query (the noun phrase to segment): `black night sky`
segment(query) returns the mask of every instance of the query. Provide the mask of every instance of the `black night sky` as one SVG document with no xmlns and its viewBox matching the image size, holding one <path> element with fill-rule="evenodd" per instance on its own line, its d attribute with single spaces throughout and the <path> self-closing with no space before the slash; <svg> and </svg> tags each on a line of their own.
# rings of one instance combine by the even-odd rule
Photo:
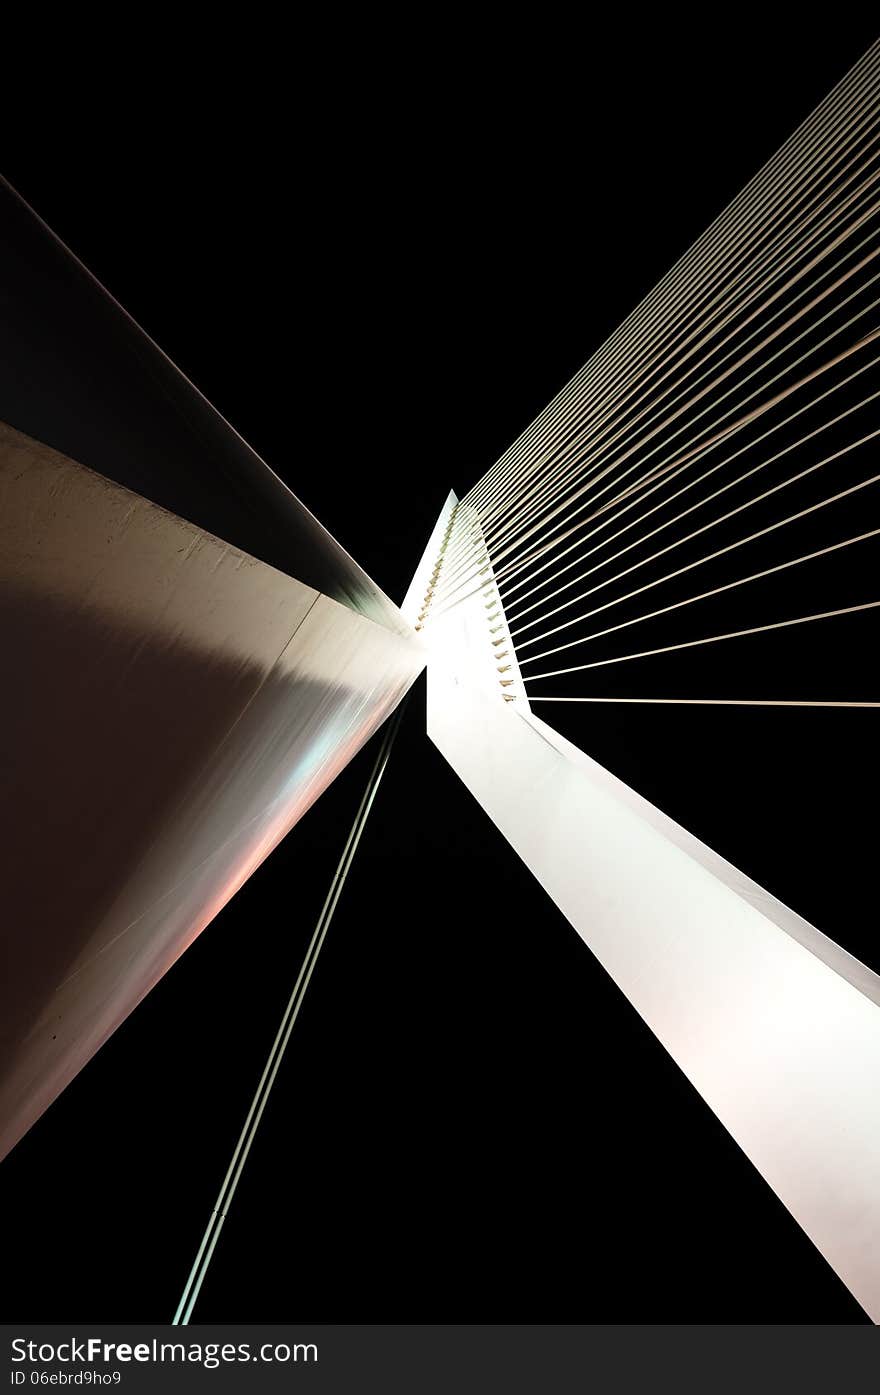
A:
<svg viewBox="0 0 880 1395">
<path fill-rule="evenodd" d="M 450 486 L 462 494 L 498 457 L 875 38 L 869 25 L 835 11 L 784 33 L 734 20 L 610 27 L 584 36 L 549 26 L 479 40 L 471 32 L 369 37 L 384 58 L 364 64 L 355 33 L 345 59 L 316 54 L 308 101 L 286 89 L 229 96 L 219 74 L 202 118 L 189 134 L 156 123 L 126 141 L 124 157 L 70 122 L 11 143 L 5 176 L 394 600 L 399 602 Z M 371 820 L 195 1315 L 201 1321 L 862 1322 L 866 1316 L 424 737 L 424 681 L 417 686 Z M 371 746 L 356 759 L 0 1167 L 1 1304 L 9 1319 L 167 1321 L 174 1310 L 370 766 Z M 876 969 L 873 810 L 860 807 L 875 756 L 874 716 L 599 708 L 559 729 Z"/>
</svg>

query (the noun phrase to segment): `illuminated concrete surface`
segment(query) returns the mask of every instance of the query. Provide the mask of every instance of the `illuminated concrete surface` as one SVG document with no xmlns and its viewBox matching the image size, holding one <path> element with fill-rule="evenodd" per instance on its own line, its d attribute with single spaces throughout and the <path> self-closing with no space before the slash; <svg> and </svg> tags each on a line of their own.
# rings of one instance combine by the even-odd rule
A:
<svg viewBox="0 0 880 1395">
<path fill-rule="evenodd" d="M 8 427 L 0 427 L 0 584 L 4 677 L 0 690 L 3 916 L 0 985 L 0 1155 L 4 1155 L 248 877 L 400 701 L 423 665 L 423 649 L 394 607 L 378 592 L 373 614 L 391 614 L 389 625 L 359 613 Z"/>
<path fill-rule="evenodd" d="M 880 1314 L 880 978 L 546 725 L 522 702 L 504 703 L 491 653 L 485 605 L 479 596 L 429 620 L 428 733 L 452 767 L 873 1320 Z"/>
</svg>

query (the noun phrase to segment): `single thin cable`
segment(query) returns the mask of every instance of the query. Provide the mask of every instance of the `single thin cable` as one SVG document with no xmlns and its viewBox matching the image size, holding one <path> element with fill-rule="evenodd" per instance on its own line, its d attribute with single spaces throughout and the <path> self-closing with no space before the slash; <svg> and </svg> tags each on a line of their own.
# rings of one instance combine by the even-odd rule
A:
<svg viewBox="0 0 880 1395">
<path fill-rule="evenodd" d="M 592 696 L 587 697 L 535 696 L 529 695 L 529 702 L 639 704 L 700 705 L 820 708 L 880 708 L 880 702 L 840 700 L 787 700 L 692 698 Z"/>
<path fill-rule="evenodd" d="M 404 697 L 387 729 L 333 879 L 271 1049 L 213 1210 L 171 1325 L 187 1325 L 205 1277 L 218 1239 L 274 1083 L 309 982 L 325 939 L 386 766 L 407 703 Z"/>
</svg>

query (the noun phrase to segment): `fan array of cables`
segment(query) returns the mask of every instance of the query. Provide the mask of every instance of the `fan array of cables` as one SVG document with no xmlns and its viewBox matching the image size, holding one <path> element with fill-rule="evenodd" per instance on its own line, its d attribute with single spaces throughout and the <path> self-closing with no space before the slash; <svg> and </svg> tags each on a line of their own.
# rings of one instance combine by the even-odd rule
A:
<svg viewBox="0 0 880 1395">
<path fill-rule="evenodd" d="M 748 705 L 873 707 L 870 672 L 880 600 L 876 571 L 880 548 L 880 49 L 877 43 L 462 501 L 434 590 L 430 618 L 444 614 L 485 587 L 489 563 L 529 701 L 734 703 Z M 725 682 L 724 696 L 704 692 L 707 679 Z M 645 676 L 621 694 L 620 674 Z"/>
</svg>

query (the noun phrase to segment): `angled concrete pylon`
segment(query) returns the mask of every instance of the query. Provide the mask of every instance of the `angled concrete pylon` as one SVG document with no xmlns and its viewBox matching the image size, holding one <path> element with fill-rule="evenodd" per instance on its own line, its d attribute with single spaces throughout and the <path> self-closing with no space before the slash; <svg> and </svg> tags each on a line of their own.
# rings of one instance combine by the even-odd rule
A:
<svg viewBox="0 0 880 1395">
<path fill-rule="evenodd" d="M 427 613 L 424 631 L 429 646 L 427 732 L 460 778 L 872 1319 L 880 1322 L 880 978 L 532 714 L 518 681 L 514 654 L 511 687 L 501 688 L 489 630 L 505 624 L 503 607 L 488 573 L 479 590 Z M 435 568 L 456 500 L 450 496 L 419 570 L 419 582 Z M 474 512 L 459 505 L 453 535 L 476 525 Z M 420 586 L 415 584 L 404 607 L 412 620 Z"/>
<path fill-rule="evenodd" d="M 308 563 L 347 596 L 352 576 L 371 613 L 344 603 L 296 577 L 297 547 L 290 547 L 291 576 L 45 445 L 0 424 L 0 632 L 4 670 L 0 693 L 0 797 L 3 807 L 0 1008 L 0 1157 L 6 1153 L 270 852 L 396 706 L 424 665 L 423 647 L 393 605 L 354 564 L 290 496 L 314 536 Z"/>
</svg>

